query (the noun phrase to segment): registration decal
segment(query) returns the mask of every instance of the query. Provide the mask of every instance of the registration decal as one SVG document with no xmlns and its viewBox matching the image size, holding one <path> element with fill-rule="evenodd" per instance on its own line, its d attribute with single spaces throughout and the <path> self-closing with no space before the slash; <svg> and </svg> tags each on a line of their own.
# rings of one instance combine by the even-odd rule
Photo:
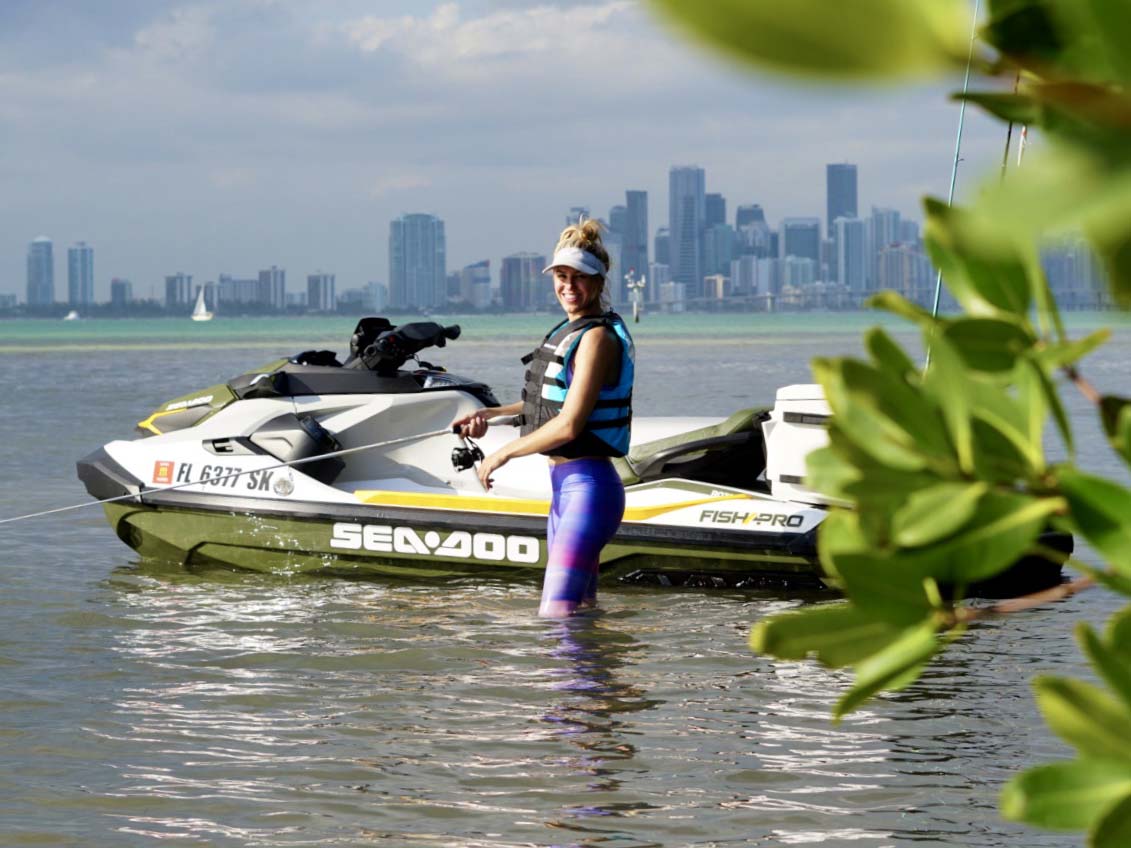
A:
<svg viewBox="0 0 1131 848">
<path fill-rule="evenodd" d="M 175 462 L 159 460 L 155 461 L 152 479 L 153 484 L 168 485 L 172 485 L 175 467 Z"/>
</svg>

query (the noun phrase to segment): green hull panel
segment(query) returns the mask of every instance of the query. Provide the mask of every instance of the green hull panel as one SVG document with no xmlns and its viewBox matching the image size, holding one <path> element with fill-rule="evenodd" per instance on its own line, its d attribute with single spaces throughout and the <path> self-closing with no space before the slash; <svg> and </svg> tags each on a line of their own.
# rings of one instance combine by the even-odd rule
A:
<svg viewBox="0 0 1131 848">
<path fill-rule="evenodd" d="M 483 572 L 538 575 L 545 566 L 545 538 L 444 530 L 416 521 L 411 528 L 396 527 L 399 537 L 361 531 L 362 525 L 345 522 L 353 531 L 335 546 L 330 543 L 338 528 L 333 519 L 254 515 L 177 507 L 173 508 L 116 503 L 103 506 L 109 522 L 120 539 L 144 557 L 179 562 L 188 566 L 214 566 L 282 574 L 315 573 L 364 576 L 441 577 Z M 748 554 L 727 551 L 705 552 L 700 548 L 658 543 L 624 544 L 613 542 L 602 553 L 602 578 L 615 578 L 640 569 L 658 573 L 702 572 L 735 579 L 754 574 L 814 583 L 819 577 L 819 566 L 806 558 L 786 555 Z M 345 549 L 342 544 L 356 544 L 358 549 Z M 400 550 L 386 550 L 395 544 Z"/>
</svg>

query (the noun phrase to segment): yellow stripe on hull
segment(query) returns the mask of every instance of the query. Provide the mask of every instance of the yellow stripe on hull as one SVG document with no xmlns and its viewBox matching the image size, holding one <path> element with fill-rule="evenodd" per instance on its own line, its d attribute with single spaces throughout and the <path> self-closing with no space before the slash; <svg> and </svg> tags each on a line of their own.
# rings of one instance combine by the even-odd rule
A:
<svg viewBox="0 0 1131 848">
<path fill-rule="evenodd" d="M 378 506 L 391 506 L 492 513 L 504 513 L 526 515 L 549 515 L 549 501 L 536 499 L 524 499 L 489 496 L 459 495 L 377 490 L 358 490 L 353 493 L 357 499 L 366 504 Z M 751 500 L 751 496 L 739 494 L 705 497 L 659 505 L 627 507 L 623 521 L 644 521 L 670 512 L 689 507 L 734 500 Z"/>
</svg>

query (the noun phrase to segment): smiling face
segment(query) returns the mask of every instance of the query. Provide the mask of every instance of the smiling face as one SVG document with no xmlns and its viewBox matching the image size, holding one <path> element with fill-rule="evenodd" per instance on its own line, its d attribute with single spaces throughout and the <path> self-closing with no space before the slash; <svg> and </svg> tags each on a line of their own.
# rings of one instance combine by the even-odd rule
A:
<svg viewBox="0 0 1131 848">
<path fill-rule="evenodd" d="M 603 286 L 603 278 L 587 274 L 567 266 L 556 266 L 553 270 L 553 275 L 555 294 L 562 308 L 571 319 L 582 316 L 595 314 L 600 311 L 599 299 Z"/>
</svg>

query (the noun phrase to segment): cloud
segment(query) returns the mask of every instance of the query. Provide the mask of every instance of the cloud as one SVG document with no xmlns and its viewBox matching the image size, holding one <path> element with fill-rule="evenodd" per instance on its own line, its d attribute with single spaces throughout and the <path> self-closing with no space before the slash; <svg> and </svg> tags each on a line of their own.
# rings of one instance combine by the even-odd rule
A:
<svg viewBox="0 0 1131 848">
<path fill-rule="evenodd" d="M 420 69 L 443 74 L 455 80 L 474 81 L 509 73 L 533 57 L 542 68 L 559 66 L 555 59 L 560 49 L 562 56 L 600 56 L 624 49 L 622 25 L 638 14 L 638 4 L 629 0 L 616 0 L 595 5 L 584 5 L 565 8 L 553 5 L 540 5 L 516 10 L 506 9 L 464 21 L 458 3 L 443 3 L 427 16 L 378 17 L 370 15 L 346 23 L 340 28 L 350 45 L 365 53 L 389 52 Z"/>
<path fill-rule="evenodd" d="M 174 62 L 197 57 L 214 43 L 211 10 L 202 6 L 191 6 L 173 10 L 169 17 L 146 26 L 137 31 L 134 38 L 135 45 L 148 57 L 160 61 Z"/>
<path fill-rule="evenodd" d="M 373 183 L 370 190 L 370 195 L 375 198 L 382 197 L 386 195 L 431 187 L 433 181 L 426 176 L 416 173 L 397 173 L 378 177 Z"/>
</svg>

